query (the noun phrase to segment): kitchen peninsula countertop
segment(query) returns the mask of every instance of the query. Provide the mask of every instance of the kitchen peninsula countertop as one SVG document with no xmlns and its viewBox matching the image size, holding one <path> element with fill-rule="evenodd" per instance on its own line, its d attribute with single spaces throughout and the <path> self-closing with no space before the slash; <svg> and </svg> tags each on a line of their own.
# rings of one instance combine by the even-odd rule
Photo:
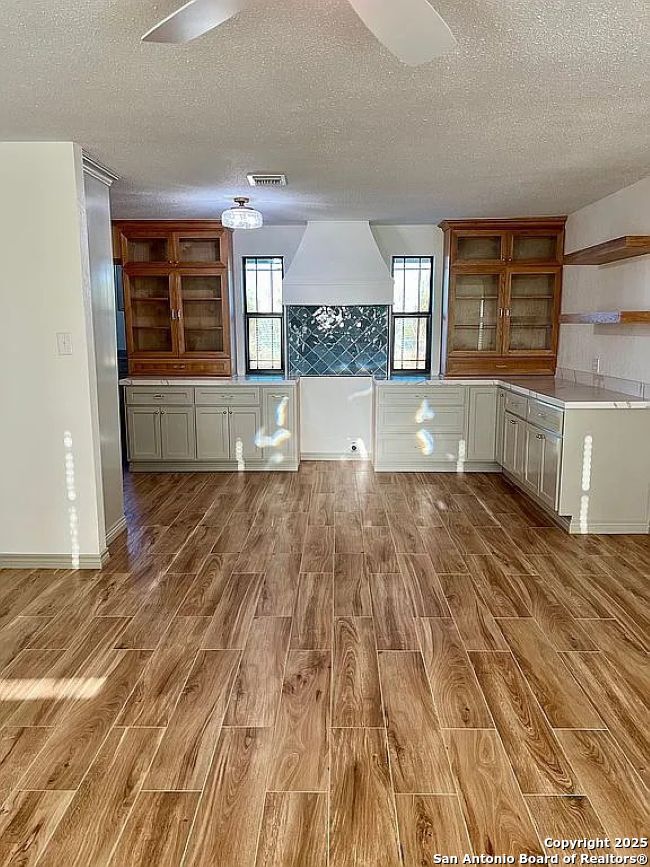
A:
<svg viewBox="0 0 650 867">
<path fill-rule="evenodd" d="M 433 377 L 435 378 L 399 376 L 384 380 L 376 380 L 376 386 L 380 388 L 389 385 L 496 385 L 565 409 L 650 409 L 650 401 L 641 397 L 596 387 L 588 386 L 552 377 L 463 378 Z"/>
</svg>

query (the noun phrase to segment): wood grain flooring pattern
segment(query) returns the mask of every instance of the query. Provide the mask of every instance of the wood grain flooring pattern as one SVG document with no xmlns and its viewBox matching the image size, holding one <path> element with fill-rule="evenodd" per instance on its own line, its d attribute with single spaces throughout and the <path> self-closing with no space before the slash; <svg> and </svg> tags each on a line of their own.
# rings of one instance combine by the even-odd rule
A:
<svg viewBox="0 0 650 867">
<path fill-rule="evenodd" d="M 330 867 L 357 867 L 375 865 L 379 867 L 400 867 L 401 861 L 399 851 L 393 792 L 391 786 L 386 744 L 384 731 L 379 729 L 339 729 L 332 729 L 332 768 L 331 772 L 329 837 L 330 841 Z"/>
<path fill-rule="evenodd" d="M 291 625 L 291 618 L 262 617 L 253 620 L 234 684 L 224 722 L 227 726 L 259 727 L 273 726 L 281 693 L 283 676 L 288 648 Z"/>
<path fill-rule="evenodd" d="M 470 658 L 521 790 L 525 794 L 569 794 L 580 793 L 571 769 L 527 683 L 510 653 L 470 653 Z"/>
<path fill-rule="evenodd" d="M 110 861 L 110 867 L 176 867 L 181 863 L 200 796 L 199 792 L 161 792 L 141 791 L 137 797 Z"/>
<path fill-rule="evenodd" d="M 461 863 L 464 856 L 473 853 L 463 816 L 456 796 L 424 795 L 412 795 L 396 794 L 396 801 L 399 833 L 405 867 L 420 867 L 433 864 L 435 856 L 453 856 L 459 858 Z"/>
<path fill-rule="evenodd" d="M 455 730 L 445 732 L 452 766 L 458 782 L 460 799 L 472 847 L 477 853 L 514 855 L 518 857 L 521 853 L 542 854 L 543 850 L 505 752 L 496 732 L 484 730 Z"/>
<path fill-rule="evenodd" d="M 438 716 L 443 728 L 493 728 L 494 724 L 475 674 L 455 623 L 452 618 L 419 618 L 417 625 L 423 659 Z"/>
<path fill-rule="evenodd" d="M 197 656 L 170 720 L 146 780 L 146 788 L 154 790 L 201 790 L 209 768 L 215 741 L 223 721 L 242 652 L 232 649 L 217 651 L 201 651 Z"/>
<path fill-rule="evenodd" d="M 376 473 L 364 462 L 302 463 L 298 472 L 125 474 L 126 531 L 109 545 L 110 559 L 103 570 L 0 570 L 0 864 L 202 867 L 424 867 L 438 851 L 454 854 L 542 853 L 543 839 L 644 834 L 648 825 L 648 743 L 650 538 L 642 536 L 568 536 L 500 476 L 492 474 Z"/>
<path fill-rule="evenodd" d="M 79 867 L 107 862 L 122 830 L 139 791 L 161 735 L 161 730 L 115 728 L 109 734 L 86 777 L 80 785 L 54 834 L 40 863 L 52 867 L 63 864 Z"/>
<path fill-rule="evenodd" d="M 269 781 L 269 791 L 326 791 L 328 766 L 328 734 L 330 705 L 331 653 L 324 651 L 291 650 L 288 655 L 275 731 Z"/>
<path fill-rule="evenodd" d="M 380 727 L 384 724 L 382 710 L 373 620 L 368 617 L 340 617 L 335 620 L 334 639 L 332 725 L 339 727 Z"/>
<path fill-rule="evenodd" d="M 256 858 L 254 867 L 327 867 L 327 795 L 318 793 L 268 792 L 266 797 Z"/>
<path fill-rule="evenodd" d="M 556 728 L 592 729 L 605 727 L 601 718 L 576 679 L 571 675 L 562 658 L 554 649 L 533 619 L 500 619 L 499 625 L 530 687 L 551 725 Z"/>
<path fill-rule="evenodd" d="M 455 789 L 421 654 L 417 653 L 382 651 L 379 655 L 379 667 L 393 783 L 396 792 L 444 794 L 454 793 Z"/>
</svg>

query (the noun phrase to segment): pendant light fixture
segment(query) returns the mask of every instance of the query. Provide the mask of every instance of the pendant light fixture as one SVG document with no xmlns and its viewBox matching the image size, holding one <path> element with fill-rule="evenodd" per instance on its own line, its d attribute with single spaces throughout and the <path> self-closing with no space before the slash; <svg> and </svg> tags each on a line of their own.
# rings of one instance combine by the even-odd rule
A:
<svg viewBox="0 0 650 867">
<path fill-rule="evenodd" d="M 248 206 L 249 198 L 245 197 L 235 197 L 234 201 L 238 207 L 233 207 L 226 210 L 222 213 L 221 221 L 224 227 L 234 229 L 256 229 L 262 227 L 263 223 L 263 217 L 260 212 Z"/>
</svg>

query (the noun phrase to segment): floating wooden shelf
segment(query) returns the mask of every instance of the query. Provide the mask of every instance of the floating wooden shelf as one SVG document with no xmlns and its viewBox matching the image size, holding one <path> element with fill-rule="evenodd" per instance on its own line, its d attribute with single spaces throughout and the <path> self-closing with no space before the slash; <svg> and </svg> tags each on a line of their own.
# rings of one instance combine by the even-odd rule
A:
<svg viewBox="0 0 650 867">
<path fill-rule="evenodd" d="M 650 311 L 629 311 L 624 311 L 595 312 L 587 313 L 562 314 L 560 318 L 560 323 L 571 324 L 626 324 L 645 323 L 650 324 Z"/>
<path fill-rule="evenodd" d="M 601 265 L 638 256 L 650 254 L 650 235 L 642 235 L 638 236 L 624 236 L 604 243 L 565 254 L 564 265 Z"/>
</svg>

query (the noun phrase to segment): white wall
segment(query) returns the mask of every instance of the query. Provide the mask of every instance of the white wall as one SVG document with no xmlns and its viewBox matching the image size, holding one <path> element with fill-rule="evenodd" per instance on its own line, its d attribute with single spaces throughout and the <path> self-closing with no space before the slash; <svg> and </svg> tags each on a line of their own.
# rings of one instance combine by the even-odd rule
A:
<svg viewBox="0 0 650 867">
<path fill-rule="evenodd" d="M 625 326 L 561 325 L 558 366 L 591 373 L 593 358 L 600 357 L 600 373 L 605 376 L 650 382 L 650 326 Z M 567 313 L 627 309 L 650 309 L 650 255 L 603 266 L 565 266 L 562 311 Z M 650 176 L 570 215 L 567 222 L 566 251 L 570 252 L 625 235 L 650 234 Z"/>
<path fill-rule="evenodd" d="M 440 325 L 442 292 L 443 232 L 434 225 L 382 225 L 371 226 L 373 234 L 389 268 L 393 256 L 409 255 L 418 256 L 434 255 L 435 259 L 433 328 L 432 372 L 435 376 L 440 370 Z M 245 372 L 242 283 L 242 256 L 284 256 L 285 273 L 291 263 L 305 230 L 305 223 L 297 225 L 266 226 L 259 230 L 234 232 L 233 249 L 234 289 L 237 354 L 237 369 L 240 374 Z"/>
<path fill-rule="evenodd" d="M 122 464 L 120 433 L 115 297 L 113 257 L 111 233 L 109 186 L 87 172 L 84 176 L 85 210 L 88 242 L 93 326 L 100 436 L 101 470 L 106 533 L 118 527 L 124 522 Z"/>
<path fill-rule="evenodd" d="M 12 143 L 0 143 L 0 232 L 3 266 L 0 276 L 0 301 L 3 314 L 3 339 L 0 343 L 0 404 L 3 408 L 0 429 L 1 478 L 0 491 L 0 555 L 28 555 L 43 558 L 60 556 L 74 566 L 77 547 L 83 564 L 85 556 L 96 559 L 105 547 L 104 520 L 100 470 L 99 425 L 90 298 L 88 248 L 82 237 L 84 198 L 81 150 L 71 143 Z M 71 332 L 73 355 L 57 356 L 56 332 Z"/>
</svg>

